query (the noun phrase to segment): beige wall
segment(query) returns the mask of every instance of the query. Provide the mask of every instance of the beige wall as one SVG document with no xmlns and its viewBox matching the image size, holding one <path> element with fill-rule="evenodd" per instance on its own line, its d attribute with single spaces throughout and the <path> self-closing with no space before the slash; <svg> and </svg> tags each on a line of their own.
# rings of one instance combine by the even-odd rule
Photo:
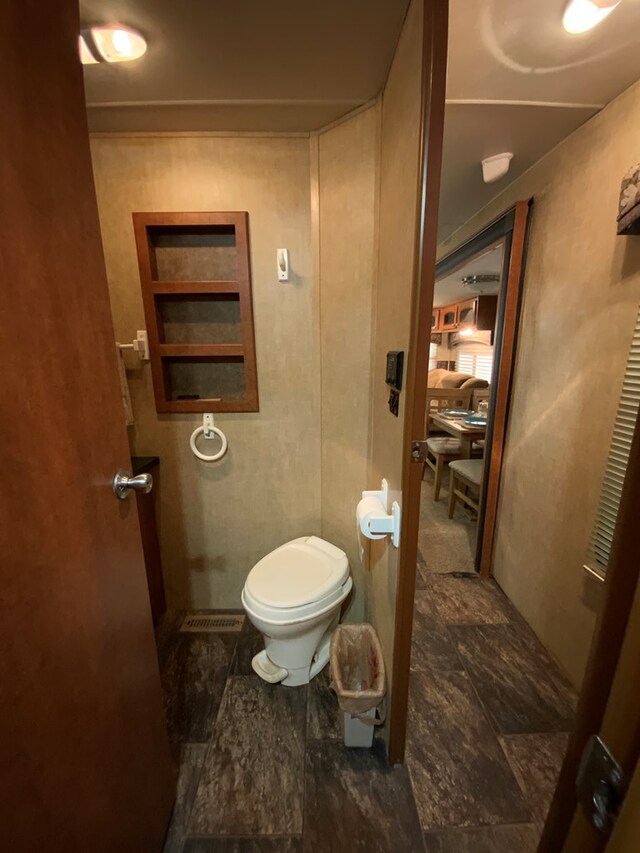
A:
<svg viewBox="0 0 640 853">
<path fill-rule="evenodd" d="M 409 341 L 417 196 L 420 106 L 422 3 L 412 0 L 382 99 L 380 171 L 378 277 L 374 307 L 374 343 L 372 365 L 372 443 L 369 482 L 371 488 L 378 488 L 383 476 L 389 481 L 391 500 L 401 501 L 402 444 L 405 392 L 401 396 L 399 417 L 395 417 L 388 411 L 388 389 L 384 382 L 386 354 L 389 350 L 407 350 Z M 390 678 L 393 650 L 398 550 L 386 539 L 371 542 L 370 591 L 370 618 L 380 637 Z"/>
<path fill-rule="evenodd" d="M 257 414 L 216 414 L 216 423 L 228 434 L 229 452 L 221 463 L 207 465 L 197 460 L 190 451 L 188 438 L 202 416 L 156 415 L 148 364 L 128 372 L 136 422 L 131 431 L 134 452 L 161 456 L 159 523 L 166 586 L 170 606 L 239 607 L 241 589 L 250 567 L 267 552 L 292 537 L 321 532 L 320 479 L 320 387 L 319 304 L 317 283 L 312 274 L 309 161 L 309 138 L 195 137 L 161 138 L 93 138 L 92 147 L 98 201 L 117 339 L 131 342 L 137 329 L 145 327 L 131 218 L 132 211 L 248 210 L 249 214 L 260 410 Z M 276 247 L 289 247 L 293 282 L 279 285 L 275 273 Z M 127 365 L 136 366 L 136 357 L 128 354 Z"/>
<path fill-rule="evenodd" d="M 159 522 L 164 574 L 169 603 L 173 607 L 238 607 L 241 588 L 252 565 L 270 550 L 290 538 L 312 533 L 326 537 L 348 553 L 356 589 L 345 618 L 362 622 L 366 609 L 366 578 L 358 553 L 354 514 L 359 494 L 367 485 L 369 442 L 372 298 L 376 264 L 375 251 L 379 109 L 377 105 L 312 138 L 226 136 L 134 138 L 98 136 L 92 140 L 94 168 L 116 334 L 120 341 L 130 341 L 144 322 L 131 218 L 134 210 L 249 210 L 260 407 L 258 414 L 216 415 L 216 421 L 228 435 L 230 451 L 221 463 L 209 466 L 194 459 L 187 440 L 201 417 L 156 415 L 149 366 L 141 366 L 133 354 L 126 355 L 136 425 L 130 430 L 133 453 L 160 455 Z M 275 278 L 275 251 L 283 245 L 289 248 L 294 281 L 280 285 Z"/>
<path fill-rule="evenodd" d="M 323 536 L 345 550 L 349 557 L 357 593 L 346 617 L 352 621 L 362 621 L 365 616 L 365 597 L 366 577 L 360 557 L 355 527 L 355 508 L 363 490 L 367 488 L 371 393 L 370 381 L 373 289 L 376 266 L 377 173 L 380 111 L 377 105 L 320 134 L 311 154 L 317 156 L 319 193 L 318 220 L 321 338 L 321 401 L 322 527 Z"/>
<path fill-rule="evenodd" d="M 497 580 L 578 687 L 582 678 L 601 590 L 581 570 L 595 513 L 631 337 L 640 298 L 640 243 L 638 237 L 616 237 L 615 224 L 621 177 L 638 159 L 637 141 L 640 135 L 640 85 L 631 88 L 520 178 L 440 249 L 443 253 L 470 236 L 517 199 L 534 197 L 513 395 L 500 498 L 494 567 Z"/>
</svg>

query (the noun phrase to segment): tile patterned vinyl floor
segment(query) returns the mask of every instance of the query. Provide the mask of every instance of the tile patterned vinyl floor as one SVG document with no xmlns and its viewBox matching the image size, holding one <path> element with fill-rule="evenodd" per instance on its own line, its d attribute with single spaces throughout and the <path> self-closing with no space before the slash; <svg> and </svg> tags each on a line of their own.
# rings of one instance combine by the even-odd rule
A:
<svg viewBox="0 0 640 853">
<path fill-rule="evenodd" d="M 535 853 L 573 723 L 577 696 L 572 687 L 495 582 L 467 574 L 436 574 L 419 564 L 420 586 L 416 594 L 407 755 L 407 760 L 427 853 L 516 851 Z"/>
<path fill-rule="evenodd" d="M 345 749 L 342 743 L 336 698 L 330 689 L 328 667 L 310 685 L 292 689 L 264 683 L 251 671 L 251 658 L 261 647 L 261 638 L 247 620 L 240 634 L 178 633 L 183 613 L 167 614 L 158 626 L 157 637 L 169 732 L 178 774 L 177 798 L 164 853 L 341 853 L 348 851 L 391 853 L 423 850 L 422 834 L 407 767 L 389 768 L 382 742 L 377 742 L 372 750 Z"/>
<path fill-rule="evenodd" d="M 293 688 L 267 685 L 251 671 L 251 658 L 261 647 L 261 638 L 247 620 L 240 634 L 179 633 L 183 613 L 166 614 L 158 627 L 157 638 L 168 725 L 178 777 L 177 800 L 163 853 L 468 853 L 534 853 L 566 744 L 575 702 L 573 691 L 495 583 L 468 576 L 434 575 L 422 564 L 416 602 L 407 766 L 389 768 L 381 740 L 370 750 L 345 749 L 342 743 L 336 698 L 330 689 L 328 668 L 308 686 Z"/>
</svg>

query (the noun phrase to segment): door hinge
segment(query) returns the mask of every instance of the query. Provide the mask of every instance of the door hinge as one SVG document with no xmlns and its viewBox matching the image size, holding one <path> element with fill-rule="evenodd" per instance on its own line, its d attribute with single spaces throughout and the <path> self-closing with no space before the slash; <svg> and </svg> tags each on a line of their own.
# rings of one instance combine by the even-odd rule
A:
<svg viewBox="0 0 640 853">
<path fill-rule="evenodd" d="M 588 741 L 582 754 L 576 782 L 578 798 L 591 822 L 599 831 L 609 833 L 612 828 L 624 797 L 625 783 L 622 768 L 600 737 L 593 735 Z"/>
<path fill-rule="evenodd" d="M 411 457 L 413 462 L 425 462 L 427 458 L 427 440 L 421 440 L 411 442 Z"/>
</svg>

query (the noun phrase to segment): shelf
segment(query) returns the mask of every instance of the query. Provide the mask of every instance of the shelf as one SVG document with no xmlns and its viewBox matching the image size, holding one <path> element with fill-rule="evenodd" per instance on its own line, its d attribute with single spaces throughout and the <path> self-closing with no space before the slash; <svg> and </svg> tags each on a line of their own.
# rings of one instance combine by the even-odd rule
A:
<svg viewBox="0 0 640 853">
<path fill-rule="evenodd" d="M 250 413 L 259 411 L 258 395 L 247 393 L 242 400 L 225 400 L 220 398 L 191 400 L 156 400 L 156 409 L 158 413 L 167 414 L 182 414 L 207 412 L 224 413 Z"/>
<path fill-rule="evenodd" d="M 209 411 L 224 410 L 216 407 L 226 405 L 229 411 L 247 401 L 248 372 L 242 355 L 188 355 L 184 353 L 177 356 L 162 356 L 162 367 L 164 375 L 164 402 L 174 405 L 181 405 L 186 402 L 191 406 L 201 406 L 201 411 Z"/>
<path fill-rule="evenodd" d="M 206 223 L 190 222 L 147 223 L 147 239 L 152 255 L 152 279 L 159 281 L 172 281 L 182 278 L 197 280 L 234 280 L 238 278 L 238 250 L 235 223 L 210 221 Z"/>
<path fill-rule="evenodd" d="M 187 281 L 183 280 L 169 281 L 163 281 L 151 280 L 149 286 L 151 291 L 154 295 L 177 294 L 182 294 L 186 295 L 195 294 L 227 293 L 232 294 L 236 294 L 242 291 L 248 284 L 244 281 L 237 280 L 219 281 Z"/>
<path fill-rule="evenodd" d="M 158 351 L 161 358 L 243 358 L 244 354 L 244 348 L 242 344 L 159 344 Z"/>
<path fill-rule="evenodd" d="M 213 293 L 183 294 L 168 293 L 154 295 L 159 345 L 203 345 L 242 344 L 243 335 L 241 297 L 239 293 Z"/>
<path fill-rule="evenodd" d="M 133 218 L 144 307 L 149 339 L 150 358 L 157 412 L 242 412 L 259 410 L 248 234 L 248 214 L 244 212 L 204 213 L 134 213 Z"/>
</svg>

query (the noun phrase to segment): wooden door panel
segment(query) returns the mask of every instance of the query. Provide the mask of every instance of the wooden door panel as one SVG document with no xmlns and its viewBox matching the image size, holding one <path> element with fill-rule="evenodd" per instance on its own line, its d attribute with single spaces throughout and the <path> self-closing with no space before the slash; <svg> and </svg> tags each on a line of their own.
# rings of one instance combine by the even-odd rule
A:
<svg viewBox="0 0 640 853">
<path fill-rule="evenodd" d="M 0 103 L 4 131 L 0 134 L 2 299 L 0 305 L 0 442 L 3 465 L 0 544 L 0 803 L 0 850 L 31 851 L 160 851 L 172 803 L 173 784 L 135 502 L 115 500 L 109 484 L 116 469 L 130 465 L 115 356 L 115 349 L 89 151 L 81 68 L 77 56 L 78 12 L 75 0 L 52 3 L 13 0 L 4 5 Z"/>
</svg>

